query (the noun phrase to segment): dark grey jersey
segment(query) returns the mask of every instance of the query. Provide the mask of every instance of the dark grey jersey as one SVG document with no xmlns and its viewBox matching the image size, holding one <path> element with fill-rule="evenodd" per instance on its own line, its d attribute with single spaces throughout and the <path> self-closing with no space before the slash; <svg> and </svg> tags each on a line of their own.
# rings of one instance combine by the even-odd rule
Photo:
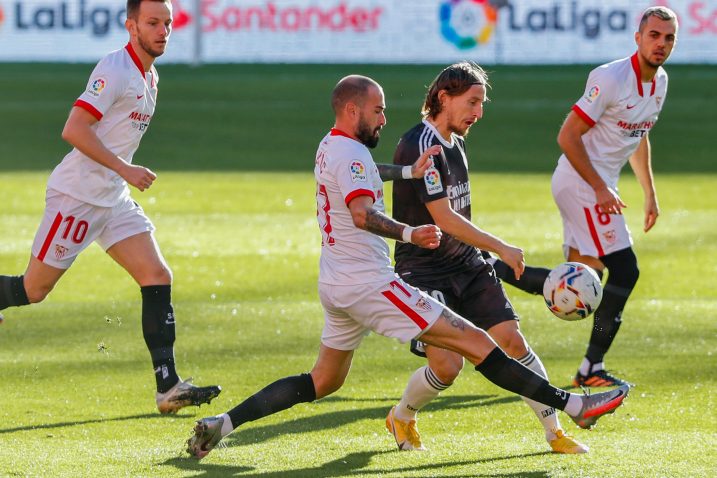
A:
<svg viewBox="0 0 717 478">
<path fill-rule="evenodd" d="M 463 137 L 452 135 L 452 145 L 442 141 L 434 127 L 424 120 L 401 137 L 394 156 L 394 164 L 405 165 L 412 165 L 422 153 L 431 146 L 437 144 L 442 146 L 442 155 L 432 157 L 435 165 L 429 169 L 422 179 L 404 180 L 396 181 L 393 186 L 393 217 L 397 220 L 413 226 L 435 223 L 425 204 L 447 197 L 453 210 L 467 219 L 471 221 L 471 198 L 467 162 Z M 396 271 L 407 279 L 411 276 L 430 275 L 437 278 L 472 269 L 485 262 L 480 253 L 475 247 L 464 243 L 444 232 L 439 248 L 432 250 L 424 249 L 412 244 L 397 242 L 395 251 Z"/>
</svg>

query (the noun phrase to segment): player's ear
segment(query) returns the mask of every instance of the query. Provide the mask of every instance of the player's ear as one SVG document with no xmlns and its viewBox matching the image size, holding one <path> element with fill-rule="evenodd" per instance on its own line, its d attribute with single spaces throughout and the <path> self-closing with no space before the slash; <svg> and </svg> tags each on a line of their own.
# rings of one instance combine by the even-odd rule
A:
<svg viewBox="0 0 717 478">
<path fill-rule="evenodd" d="M 127 18 L 125 22 L 125 27 L 129 34 L 132 36 L 136 35 L 136 20 L 135 20 L 131 18 Z"/>
</svg>

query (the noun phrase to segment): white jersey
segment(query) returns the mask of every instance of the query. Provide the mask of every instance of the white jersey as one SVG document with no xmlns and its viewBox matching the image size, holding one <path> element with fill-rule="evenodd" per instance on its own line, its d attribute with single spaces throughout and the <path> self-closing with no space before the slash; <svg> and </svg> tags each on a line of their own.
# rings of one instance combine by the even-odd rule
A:
<svg viewBox="0 0 717 478">
<path fill-rule="evenodd" d="M 92 126 L 100 140 L 113 153 L 130 163 L 151 120 L 156 103 L 158 76 L 153 66 L 149 73 L 145 71 L 134 49 L 129 43 L 125 48 L 110 53 L 99 62 L 92 73 L 85 91 L 73 105 L 91 113 L 99 121 Z M 101 207 L 112 207 L 129 195 L 129 189 L 126 182 L 119 175 L 88 157 L 74 148 L 53 171 L 48 182 L 48 187 L 82 201 Z"/>
<path fill-rule="evenodd" d="M 381 237 L 356 227 L 347 204 L 358 196 L 370 196 L 374 201 L 374 209 L 384 212 L 383 185 L 376 166 L 367 147 L 337 129 L 333 129 L 322 140 L 317 151 L 315 169 L 317 208 L 317 218 L 322 237 L 322 245 L 320 261 L 319 283 L 335 285 L 368 284 L 394 274 L 386 241 Z"/>
<path fill-rule="evenodd" d="M 592 127 L 581 137 L 593 167 L 610 188 L 616 189 L 620 171 L 637 148 L 642 138 L 647 135 L 656 122 L 665 100 L 668 82 L 667 75 L 663 68 L 659 67 L 651 83 L 642 83 L 639 63 L 636 52 L 632 57 L 622 59 L 598 67 L 590 73 L 584 94 L 573 107 L 573 111 Z M 563 153 L 559 160 L 556 171 L 581 179 Z"/>
</svg>

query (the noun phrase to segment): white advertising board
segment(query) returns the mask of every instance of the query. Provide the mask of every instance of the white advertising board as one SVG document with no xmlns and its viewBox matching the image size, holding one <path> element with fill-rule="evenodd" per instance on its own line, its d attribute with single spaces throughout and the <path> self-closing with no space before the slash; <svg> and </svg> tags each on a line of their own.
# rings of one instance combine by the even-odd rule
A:
<svg viewBox="0 0 717 478">
<path fill-rule="evenodd" d="M 472 59 L 484 64 L 596 63 L 627 56 L 634 50 L 633 34 L 643 9 L 654 4 L 665 4 L 677 12 L 680 21 L 679 40 L 670 63 L 717 63 L 717 0 L 624 1 L 612 0 L 219 0 L 174 0 L 175 25 L 169 48 L 161 62 L 188 62 L 198 60 L 211 63 L 247 62 L 330 63 L 447 63 L 462 59 Z M 123 46 L 128 37 L 124 28 L 125 4 L 123 0 L 0 0 L 0 61 L 53 61 L 66 62 L 95 61 L 109 51 Z M 199 47 L 195 46 L 198 31 L 201 36 Z"/>
</svg>

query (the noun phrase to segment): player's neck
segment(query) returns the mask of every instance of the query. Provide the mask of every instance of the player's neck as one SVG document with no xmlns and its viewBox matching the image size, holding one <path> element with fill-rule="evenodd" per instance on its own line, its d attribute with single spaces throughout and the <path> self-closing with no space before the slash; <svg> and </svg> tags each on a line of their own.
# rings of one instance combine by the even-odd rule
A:
<svg viewBox="0 0 717 478">
<path fill-rule="evenodd" d="M 658 67 L 653 67 L 652 65 L 648 64 L 641 54 L 637 54 L 638 63 L 640 67 L 640 78 L 643 83 L 647 83 L 651 82 L 656 74 Z"/>
<path fill-rule="evenodd" d="M 448 126 L 448 121 L 446 116 L 440 114 L 435 118 L 427 117 L 426 119 L 436 130 L 444 141 L 446 143 L 452 143 L 452 137 L 451 132 Z"/>
<path fill-rule="evenodd" d="M 145 72 L 149 72 L 156 58 L 150 55 L 134 40 L 130 40 L 130 44 L 135 53 L 139 59 L 142 65 Z"/>
</svg>

